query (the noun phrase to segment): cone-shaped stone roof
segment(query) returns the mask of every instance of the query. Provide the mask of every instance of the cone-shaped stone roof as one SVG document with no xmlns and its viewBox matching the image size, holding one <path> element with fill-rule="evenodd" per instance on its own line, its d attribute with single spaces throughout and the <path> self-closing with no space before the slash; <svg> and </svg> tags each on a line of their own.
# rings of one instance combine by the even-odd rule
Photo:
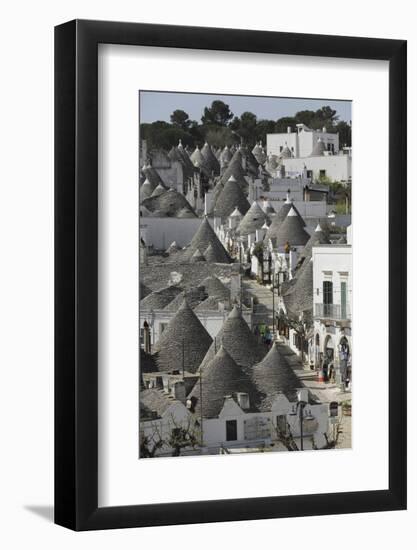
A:
<svg viewBox="0 0 417 550">
<path fill-rule="evenodd" d="M 221 182 L 225 184 L 232 175 L 240 185 L 245 185 L 247 188 L 247 183 L 244 177 L 244 171 L 242 166 L 240 154 L 239 153 L 239 158 L 235 158 L 231 160 L 221 177 Z"/>
<path fill-rule="evenodd" d="M 221 282 L 219 278 L 213 275 L 204 279 L 201 283 L 201 285 L 205 290 L 208 296 L 216 296 L 225 300 L 230 300 L 230 290 L 225 284 Z"/>
<path fill-rule="evenodd" d="M 173 146 L 169 152 L 168 155 L 171 161 L 177 161 L 182 163 L 183 161 L 183 159 L 177 147 Z"/>
<path fill-rule="evenodd" d="M 265 213 L 260 206 L 257 201 L 254 201 L 240 222 L 237 231 L 240 235 L 248 235 L 256 232 L 257 229 L 261 229 L 265 222 L 269 221 L 269 217 Z"/>
<path fill-rule="evenodd" d="M 297 264 L 301 265 L 303 262 L 312 257 L 312 250 L 313 246 L 316 246 L 322 244 L 330 244 L 330 241 L 325 233 L 322 229 L 319 223 L 315 230 L 310 237 L 304 248 L 299 256 Z"/>
<path fill-rule="evenodd" d="M 270 237 L 274 239 L 274 245 L 278 247 L 285 246 L 287 242 L 292 246 L 304 246 L 310 238 L 310 236 L 304 228 L 304 224 L 301 217 L 297 213 L 293 207 L 291 207 L 285 219 L 279 227 L 275 234 Z M 271 235 L 272 224 L 267 233 Z"/>
<path fill-rule="evenodd" d="M 166 250 L 166 253 L 169 254 L 178 252 L 180 249 L 181 248 L 177 245 L 176 241 L 173 241 Z"/>
<path fill-rule="evenodd" d="M 204 253 L 204 256 L 207 262 L 216 263 L 222 263 L 222 262 L 218 260 L 218 257 L 215 250 L 212 245 L 211 243 L 207 248 Z M 222 252 L 220 255 L 219 253 L 219 257 L 223 256 Z"/>
<path fill-rule="evenodd" d="M 168 372 L 175 370 L 191 372 L 196 372 L 213 340 L 185 300 L 183 304 L 169 323 L 154 346 L 153 351 L 159 371 Z"/>
<path fill-rule="evenodd" d="M 228 317 L 223 324 L 223 325 L 203 360 L 200 368 L 204 369 L 206 364 L 214 357 L 221 344 L 239 365 L 246 367 L 250 367 L 263 358 L 266 352 L 266 348 L 257 339 L 242 316 L 240 310 L 235 305 Z"/>
<path fill-rule="evenodd" d="M 223 149 L 220 154 L 220 160 L 223 164 L 228 163 L 229 163 L 232 158 L 232 153 L 228 147 L 227 144 Z"/>
<path fill-rule="evenodd" d="M 143 282 L 140 282 L 139 294 L 139 298 L 140 300 L 152 293 L 152 290 L 146 286 Z"/>
<path fill-rule="evenodd" d="M 273 343 L 271 349 L 261 362 L 253 366 L 251 370 L 251 378 L 258 390 L 259 400 L 257 404 L 258 408 L 263 411 L 270 411 L 273 402 L 279 393 L 284 393 L 291 401 L 294 397 L 297 389 L 302 385 L 295 373 L 284 357 L 279 352 L 279 348 L 277 343 Z"/>
<path fill-rule="evenodd" d="M 160 184 L 158 184 L 158 185 L 153 191 L 151 195 L 153 197 L 158 196 L 165 192 L 167 189 Z"/>
<path fill-rule="evenodd" d="M 201 153 L 205 160 L 206 166 L 208 167 L 209 171 L 214 173 L 215 175 L 219 175 L 220 173 L 220 166 L 219 162 L 213 152 L 210 145 L 206 142 L 201 150 Z"/>
<path fill-rule="evenodd" d="M 149 212 L 154 213 L 158 213 L 159 216 L 175 217 L 184 209 L 193 217 L 197 217 L 194 211 L 184 195 L 172 189 L 171 189 L 159 195 L 150 197 L 144 200 L 142 204 L 146 207 Z"/>
<path fill-rule="evenodd" d="M 262 146 L 261 142 L 256 144 L 252 150 L 252 153 L 258 163 L 263 165 L 267 159 L 267 157 L 265 151 Z"/>
<path fill-rule="evenodd" d="M 165 311 L 173 312 L 177 312 L 180 308 L 186 299 L 188 305 L 194 310 L 197 305 L 201 302 L 207 299 L 208 295 L 206 290 L 201 286 L 193 287 L 185 291 L 180 294 L 165 307 Z"/>
<path fill-rule="evenodd" d="M 200 167 L 204 165 L 205 163 L 205 159 L 201 151 L 198 146 L 197 146 L 195 150 L 193 152 L 190 157 L 190 159 L 193 165 L 196 166 Z"/>
<path fill-rule="evenodd" d="M 323 156 L 323 153 L 325 149 L 325 146 L 322 140 L 321 141 L 320 137 L 313 147 L 313 149 L 310 155 L 310 157 L 319 156 Z"/>
<path fill-rule="evenodd" d="M 202 252 L 197 248 L 194 253 L 191 257 L 189 261 L 190 261 L 190 263 L 202 262 L 206 261 L 206 260 Z"/>
<path fill-rule="evenodd" d="M 195 402 L 195 411 L 197 415 L 201 415 L 205 418 L 212 418 L 217 417 L 223 408 L 225 397 L 241 392 L 249 394 L 249 403 L 257 399 L 257 390 L 250 378 L 234 360 L 222 345 L 214 356 L 209 362 L 201 373 L 201 387 L 199 380 L 189 395 Z"/>
<path fill-rule="evenodd" d="M 266 238 L 275 239 L 280 228 L 280 227 L 287 217 L 287 216 L 292 207 L 298 215 L 304 227 L 305 223 L 303 219 L 295 206 L 291 201 L 289 201 L 284 203 L 275 216 L 271 217 L 272 221 L 271 225 L 269 226 Z"/>
<path fill-rule="evenodd" d="M 277 155 L 270 155 L 267 159 L 265 165 L 265 169 L 270 172 L 274 172 L 279 166 L 280 164 L 280 160 Z"/>
<path fill-rule="evenodd" d="M 182 290 L 176 286 L 169 286 L 149 294 L 145 297 L 141 299 L 140 304 L 140 308 L 144 310 L 156 310 L 165 308 L 168 304 L 180 294 L 181 294 Z"/>
<path fill-rule="evenodd" d="M 144 182 L 141 185 L 139 190 L 140 194 L 140 200 L 141 202 L 151 196 L 154 190 L 154 187 L 148 179 L 147 177 Z"/>
<path fill-rule="evenodd" d="M 231 177 L 224 186 L 216 201 L 214 208 L 214 215 L 223 218 L 221 219 L 226 219 L 234 210 L 237 207 L 242 214 L 246 214 L 250 207 L 249 203 L 241 188 L 235 179 Z"/>
<path fill-rule="evenodd" d="M 190 259 L 197 249 L 204 252 L 207 261 L 209 261 L 207 257 L 207 248 L 211 245 L 213 252 L 211 253 L 217 263 L 231 263 L 232 260 L 220 241 L 207 219 L 208 218 L 204 218 L 193 238 L 188 248 L 184 252 L 184 260 Z"/>
<path fill-rule="evenodd" d="M 286 143 L 285 146 L 281 152 L 280 151 L 279 157 L 285 159 L 290 158 L 292 157 L 292 153 Z"/>
<path fill-rule="evenodd" d="M 313 261 L 310 259 L 304 263 L 299 272 L 294 283 L 283 297 L 284 302 L 287 312 L 292 316 L 297 317 L 303 312 L 312 312 L 313 308 Z"/>
<path fill-rule="evenodd" d="M 193 218 L 197 217 L 197 216 L 194 210 L 190 210 L 188 207 L 184 207 L 177 213 L 176 217 L 179 218 Z"/>
<path fill-rule="evenodd" d="M 156 169 L 154 168 L 149 164 L 142 169 L 142 172 L 152 185 L 152 190 L 160 184 L 164 185 L 164 183 L 162 179 Z"/>
<path fill-rule="evenodd" d="M 274 208 L 271 204 L 268 198 L 267 200 L 263 200 L 261 207 L 263 211 L 267 214 L 275 214 L 276 212 Z"/>
</svg>

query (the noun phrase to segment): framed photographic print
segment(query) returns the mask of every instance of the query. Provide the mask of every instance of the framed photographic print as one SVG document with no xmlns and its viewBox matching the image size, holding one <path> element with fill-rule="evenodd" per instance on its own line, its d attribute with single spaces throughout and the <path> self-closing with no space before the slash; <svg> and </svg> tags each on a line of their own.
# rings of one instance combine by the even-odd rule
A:
<svg viewBox="0 0 417 550">
<path fill-rule="evenodd" d="M 91 21 L 71 21 L 55 28 L 56 351 L 55 370 L 55 523 L 77 530 L 116 528 L 405 509 L 406 505 L 406 41 Z"/>
</svg>

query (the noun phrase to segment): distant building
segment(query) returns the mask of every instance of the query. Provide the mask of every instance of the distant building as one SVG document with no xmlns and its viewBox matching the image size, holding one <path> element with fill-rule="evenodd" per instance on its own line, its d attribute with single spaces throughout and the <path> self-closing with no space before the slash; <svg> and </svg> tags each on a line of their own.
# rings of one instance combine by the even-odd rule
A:
<svg viewBox="0 0 417 550">
<path fill-rule="evenodd" d="M 287 133 L 267 134 L 267 154 L 269 159 L 267 166 L 274 177 L 300 177 L 307 178 L 315 182 L 321 179 L 327 178 L 331 180 L 346 183 L 351 182 L 352 172 L 351 165 L 352 161 L 351 148 L 339 148 L 339 134 L 327 132 L 325 127 L 321 130 L 313 130 L 302 124 L 297 124 L 295 133 L 289 126 Z"/>
<path fill-rule="evenodd" d="M 304 158 L 312 156 L 320 148 L 321 152 L 326 151 L 332 154 L 338 154 L 339 150 L 339 137 L 338 133 L 329 133 L 324 126 L 322 130 L 314 130 L 309 128 L 303 124 L 297 124 L 295 133 L 290 126 L 287 129 L 287 133 L 281 133 L 267 134 L 267 154 L 281 157 L 285 156 L 286 151 L 289 150 L 292 158 Z"/>
</svg>

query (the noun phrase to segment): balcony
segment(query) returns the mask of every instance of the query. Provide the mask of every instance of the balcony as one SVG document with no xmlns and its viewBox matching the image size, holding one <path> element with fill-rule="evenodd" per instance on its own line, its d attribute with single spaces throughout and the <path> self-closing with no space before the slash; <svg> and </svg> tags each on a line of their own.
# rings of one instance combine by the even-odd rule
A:
<svg viewBox="0 0 417 550">
<path fill-rule="evenodd" d="M 350 305 L 348 304 L 342 306 L 341 304 L 325 304 L 321 303 L 319 304 L 315 304 L 315 317 L 321 319 L 338 320 L 342 321 L 351 319 Z"/>
</svg>

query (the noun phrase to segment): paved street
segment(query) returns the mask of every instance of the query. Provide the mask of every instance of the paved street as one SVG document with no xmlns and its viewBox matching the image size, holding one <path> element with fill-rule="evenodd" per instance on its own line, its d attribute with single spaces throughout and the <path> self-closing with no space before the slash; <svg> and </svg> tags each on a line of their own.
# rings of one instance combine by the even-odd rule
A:
<svg viewBox="0 0 417 550">
<path fill-rule="evenodd" d="M 257 302 L 253 318 L 253 325 L 264 323 L 272 327 L 273 313 L 273 299 L 271 289 L 261 285 L 254 280 L 247 278 L 242 280 L 246 291 L 256 298 Z M 277 306 L 277 297 L 275 294 L 276 304 Z"/>
</svg>

